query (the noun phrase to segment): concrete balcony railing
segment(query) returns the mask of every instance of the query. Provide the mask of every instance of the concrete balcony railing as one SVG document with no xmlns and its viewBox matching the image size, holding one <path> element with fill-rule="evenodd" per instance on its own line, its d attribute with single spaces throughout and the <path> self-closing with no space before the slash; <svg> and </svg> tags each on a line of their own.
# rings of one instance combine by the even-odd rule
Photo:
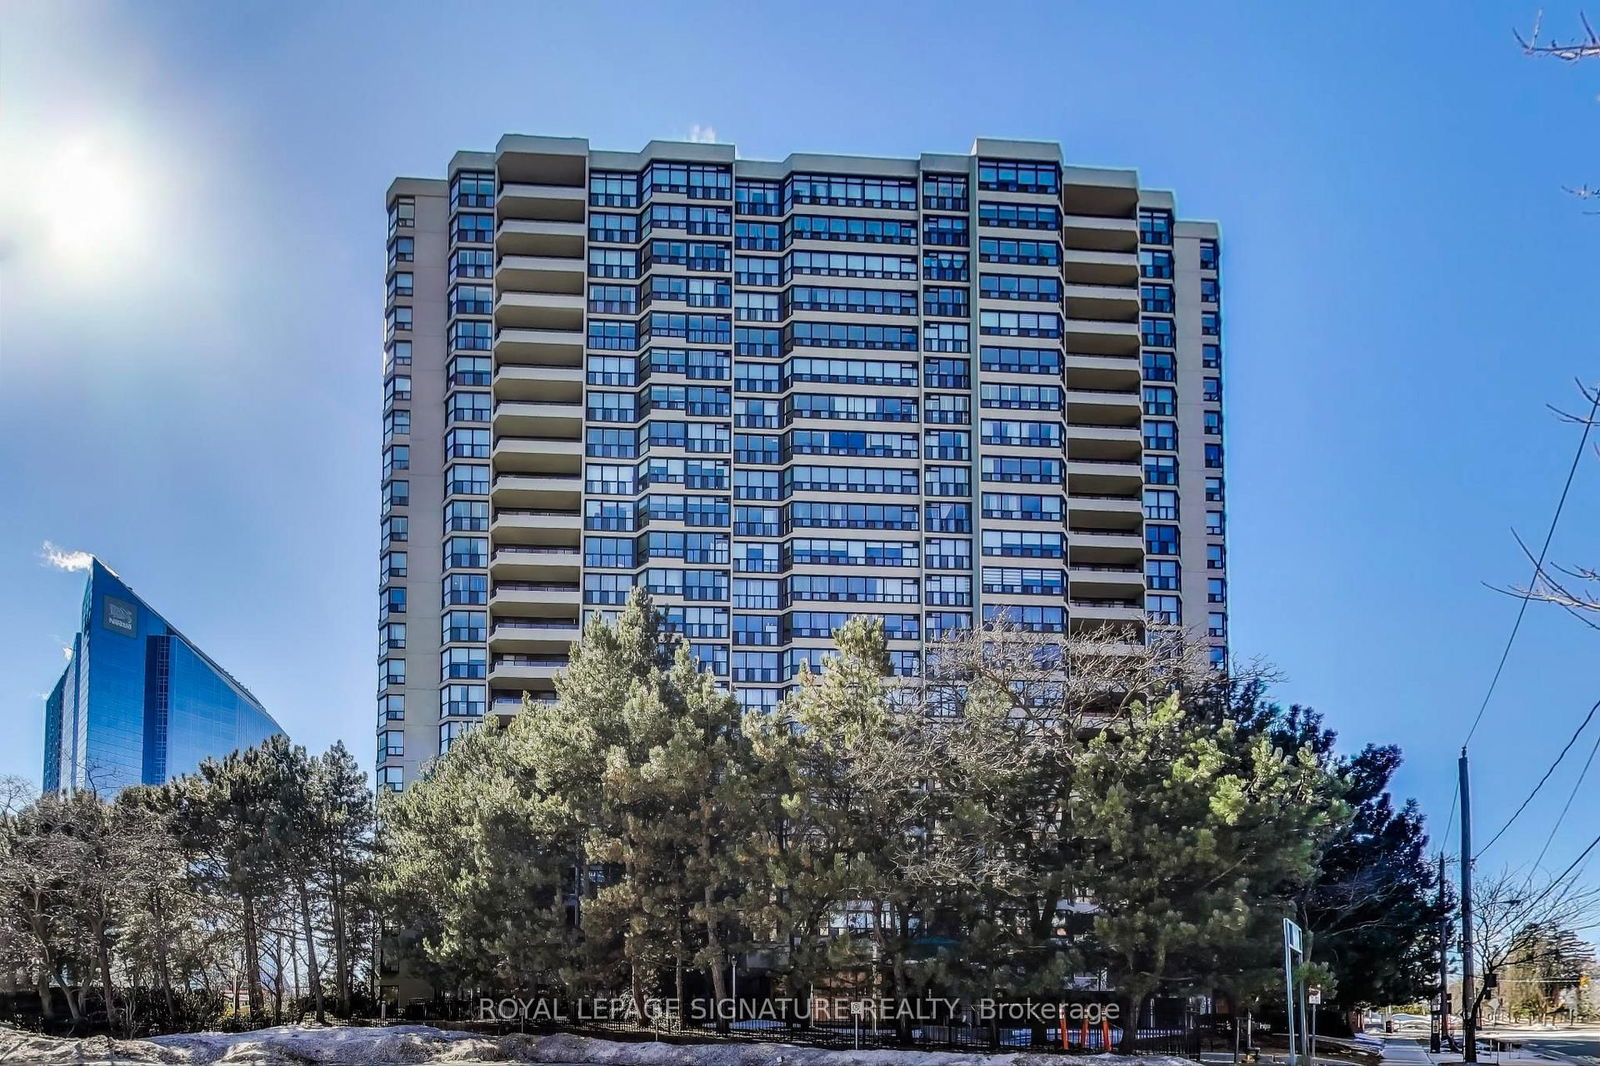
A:
<svg viewBox="0 0 1600 1066">
<path fill-rule="evenodd" d="M 496 401 L 567 403 L 581 403 L 584 385 L 584 374 L 581 367 L 526 366 L 512 364 L 497 368 L 492 382 Z"/>
<path fill-rule="evenodd" d="M 582 297 L 586 286 L 586 266 L 582 257 L 574 256 L 502 255 L 496 264 L 495 281 L 503 290 L 512 291 L 576 295 Z"/>
</svg>

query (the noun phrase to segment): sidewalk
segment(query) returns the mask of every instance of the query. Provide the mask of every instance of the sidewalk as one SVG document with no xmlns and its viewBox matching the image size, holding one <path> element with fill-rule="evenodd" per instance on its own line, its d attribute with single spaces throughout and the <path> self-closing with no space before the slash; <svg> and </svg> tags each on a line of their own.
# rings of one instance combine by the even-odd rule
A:
<svg viewBox="0 0 1600 1066">
<path fill-rule="evenodd" d="M 1384 1037 L 1384 1049 L 1381 1061 L 1382 1066 L 1438 1066 L 1463 1063 L 1463 1056 L 1460 1051 L 1445 1050 L 1435 1055 L 1429 1051 L 1425 1039 L 1397 1035 Z M 1482 1066 L 1544 1066 L 1569 1061 L 1557 1055 L 1525 1048 L 1498 1053 L 1480 1048 L 1478 1057 Z"/>
</svg>

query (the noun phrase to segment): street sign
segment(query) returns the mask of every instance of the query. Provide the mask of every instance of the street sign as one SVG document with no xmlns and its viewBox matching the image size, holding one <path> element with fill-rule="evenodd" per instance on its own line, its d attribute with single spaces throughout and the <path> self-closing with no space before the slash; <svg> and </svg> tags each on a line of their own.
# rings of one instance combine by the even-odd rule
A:
<svg viewBox="0 0 1600 1066">
<path fill-rule="evenodd" d="M 1303 954 L 1302 945 L 1302 932 L 1299 926 L 1292 920 L 1284 918 L 1284 933 L 1286 945 L 1297 954 Z"/>
<path fill-rule="evenodd" d="M 1318 987 L 1312 987 L 1308 989 L 1308 1002 L 1313 1005 L 1320 1005 L 1322 1001 L 1322 990 Z"/>
</svg>

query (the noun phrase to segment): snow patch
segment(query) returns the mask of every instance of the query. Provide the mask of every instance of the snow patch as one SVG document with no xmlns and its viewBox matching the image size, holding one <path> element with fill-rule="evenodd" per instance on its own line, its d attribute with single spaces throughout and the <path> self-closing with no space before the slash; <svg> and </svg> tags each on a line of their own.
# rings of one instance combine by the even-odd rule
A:
<svg viewBox="0 0 1600 1066">
<path fill-rule="evenodd" d="M 773 1043 L 725 1043 L 678 1045 L 655 1042 L 617 1042 L 571 1034 L 490 1036 L 418 1025 L 378 1027 L 324 1027 L 295 1025 L 238 1033 L 199 1033 L 155 1037 L 148 1040 L 116 1040 L 101 1036 L 80 1040 L 51 1038 L 0 1026 L 0 1063 L 35 1066 L 97 1066 L 128 1063 L 167 1066 L 386 1066 L 512 1062 L 572 1066 L 589 1063 L 598 1066 L 1070 1066 L 1076 1056 L 1024 1052 L 1000 1054 L 882 1050 L 834 1050 Z M 1167 1056 L 1132 1056 L 1093 1055 L 1094 1066 L 1196 1066 L 1190 1060 Z"/>
</svg>

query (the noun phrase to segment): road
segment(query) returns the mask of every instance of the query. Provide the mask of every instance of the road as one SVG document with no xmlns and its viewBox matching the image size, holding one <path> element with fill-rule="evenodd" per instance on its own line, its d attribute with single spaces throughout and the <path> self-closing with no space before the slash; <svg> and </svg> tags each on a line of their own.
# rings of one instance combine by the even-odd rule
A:
<svg viewBox="0 0 1600 1066">
<path fill-rule="evenodd" d="M 1509 1028 L 1493 1030 L 1483 1035 L 1522 1042 L 1524 1050 L 1553 1056 L 1585 1066 L 1600 1066 L 1600 1028 L 1589 1026 L 1576 1028 L 1540 1029 Z"/>
</svg>

